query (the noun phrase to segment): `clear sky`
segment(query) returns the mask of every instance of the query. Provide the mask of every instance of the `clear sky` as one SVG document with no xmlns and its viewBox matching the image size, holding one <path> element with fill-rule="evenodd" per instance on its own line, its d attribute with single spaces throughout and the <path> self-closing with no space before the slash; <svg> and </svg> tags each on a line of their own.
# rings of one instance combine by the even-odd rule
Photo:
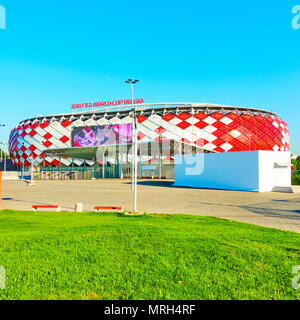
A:
<svg viewBox="0 0 300 320">
<path fill-rule="evenodd" d="M 144 102 L 203 102 L 261 108 L 275 111 L 289 126 L 291 134 L 291 151 L 300 155 L 300 89 L 300 29 L 296 30 L 291 26 L 293 6 L 300 5 L 300 0 L 216 0 L 212 1 L 194 0 L 153 0 L 149 1 L 137 0 L 125 1 L 79 0 L 0 0 L 0 4 L 6 8 L 7 30 L 0 30 L 0 94 L 1 122 L 7 125 L 5 130 L 0 128 L 0 136 L 8 139 L 9 131 L 20 121 L 33 116 L 70 112 L 71 103 L 131 98 L 129 87 L 123 82 L 131 76 L 141 81 L 136 87 L 134 96 L 144 98 Z"/>
</svg>

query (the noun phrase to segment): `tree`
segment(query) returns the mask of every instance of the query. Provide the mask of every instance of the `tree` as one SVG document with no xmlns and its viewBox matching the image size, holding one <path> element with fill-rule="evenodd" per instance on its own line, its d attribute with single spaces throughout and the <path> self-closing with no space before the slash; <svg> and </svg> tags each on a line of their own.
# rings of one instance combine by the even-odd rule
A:
<svg viewBox="0 0 300 320">
<path fill-rule="evenodd" d="M 5 158 L 6 156 L 6 159 L 10 159 L 10 155 L 5 152 L 1 147 L 0 149 L 0 153 L 2 149 L 2 158 Z"/>
<path fill-rule="evenodd" d="M 297 159 L 292 159 L 292 163 L 294 166 L 292 178 L 292 184 L 295 185 L 300 185 L 300 156 L 298 156 Z"/>
</svg>

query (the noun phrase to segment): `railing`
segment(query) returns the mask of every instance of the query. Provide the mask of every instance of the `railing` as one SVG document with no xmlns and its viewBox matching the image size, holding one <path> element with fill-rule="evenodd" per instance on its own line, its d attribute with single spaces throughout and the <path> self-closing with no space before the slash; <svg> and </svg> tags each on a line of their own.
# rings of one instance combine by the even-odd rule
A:
<svg viewBox="0 0 300 320">
<path fill-rule="evenodd" d="M 42 168 L 40 172 L 34 172 L 34 180 L 90 180 L 93 178 L 97 179 L 106 178 L 120 178 L 121 176 L 120 168 L 117 164 L 112 166 L 105 166 L 104 168 L 101 166 L 96 166 L 91 168 L 77 167 L 66 167 Z"/>
</svg>

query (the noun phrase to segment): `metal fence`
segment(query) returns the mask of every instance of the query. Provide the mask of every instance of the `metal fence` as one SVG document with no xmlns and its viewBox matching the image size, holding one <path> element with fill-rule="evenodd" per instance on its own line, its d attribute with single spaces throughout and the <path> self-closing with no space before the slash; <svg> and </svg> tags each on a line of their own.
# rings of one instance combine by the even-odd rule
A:
<svg viewBox="0 0 300 320">
<path fill-rule="evenodd" d="M 121 174 L 120 169 L 118 165 L 113 165 L 111 166 L 107 166 L 101 167 L 103 166 L 87 167 L 89 168 L 79 167 L 76 168 L 72 167 L 64 167 L 46 168 L 42 168 L 40 172 L 34 172 L 34 180 L 89 180 L 95 178 L 95 179 L 108 178 L 120 178 Z"/>
<path fill-rule="evenodd" d="M 98 179 L 111 178 L 109 179 L 120 178 L 130 179 L 132 168 L 131 163 L 124 165 L 117 164 L 106 166 L 99 165 L 83 167 L 66 167 L 62 166 L 56 167 L 49 167 L 35 168 L 33 176 L 33 180 L 85 180 Z M 153 179 L 174 179 L 174 164 L 164 164 L 160 166 L 156 163 L 147 165 L 138 164 L 138 178 L 140 179 L 144 178 Z M 20 179 L 31 180 L 31 171 L 27 167 L 16 172 L 16 173 Z"/>
</svg>

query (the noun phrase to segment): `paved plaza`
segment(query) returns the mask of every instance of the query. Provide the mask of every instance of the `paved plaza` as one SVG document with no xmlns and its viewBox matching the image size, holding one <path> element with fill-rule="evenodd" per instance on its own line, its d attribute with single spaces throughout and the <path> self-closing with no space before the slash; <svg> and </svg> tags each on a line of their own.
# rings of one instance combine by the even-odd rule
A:
<svg viewBox="0 0 300 320">
<path fill-rule="evenodd" d="M 259 193 L 201 189 L 172 187 L 172 181 L 143 180 L 138 182 L 138 208 L 140 212 L 155 213 L 167 213 L 172 214 L 179 213 L 218 217 L 270 227 L 293 231 L 300 233 L 300 194 L 276 193 Z M 113 180 L 75 181 L 37 181 L 35 186 L 29 186 L 23 181 L 3 181 L 2 209 L 32 210 L 32 205 L 37 204 L 49 205 L 54 204 L 62 205 L 62 211 L 74 211 L 75 202 L 83 202 L 84 211 L 92 211 L 95 205 L 122 206 L 127 210 L 132 210 L 133 197 L 129 180 L 111 179 Z"/>
</svg>

